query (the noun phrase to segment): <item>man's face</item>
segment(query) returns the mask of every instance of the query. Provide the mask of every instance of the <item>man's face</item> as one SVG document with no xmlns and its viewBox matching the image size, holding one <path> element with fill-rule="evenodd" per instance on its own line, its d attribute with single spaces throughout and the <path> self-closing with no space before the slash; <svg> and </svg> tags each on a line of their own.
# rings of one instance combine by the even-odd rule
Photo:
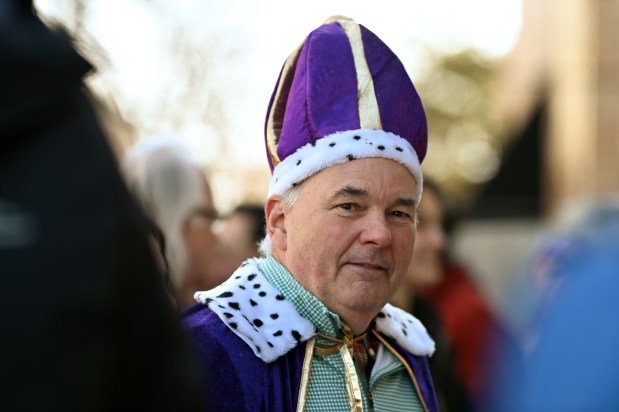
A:
<svg viewBox="0 0 619 412">
<path fill-rule="evenodd" d="M 380 158 L 364 158 L 329 167 L 305 180 L 299 188 L 300 194 L 294 205 L 286 210 L 282 225 L 282 242 L 275 242 L 273 254 L 295 277 L 302 285 L 321 300 L 332 311 L 340 315 L 344 320 L 351 317 L 372 319 L 397 290 L 406 273 L 411 257 L 415 240 L 416 182 L 408 170 L 396 161 Z"/>
</svg>

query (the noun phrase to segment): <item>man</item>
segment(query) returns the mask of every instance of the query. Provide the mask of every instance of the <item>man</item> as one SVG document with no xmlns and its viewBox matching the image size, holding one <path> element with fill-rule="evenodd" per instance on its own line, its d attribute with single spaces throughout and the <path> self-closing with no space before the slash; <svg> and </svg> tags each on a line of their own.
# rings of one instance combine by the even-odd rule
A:
<svg viewBox="0 0 619 412">
<path fill-rule="evenodd" d="M 377 410 L 436 411 L 437 406 L 427 360 L 435 345 L 420 322 L 412 316 L 387 304 L 401 283 L 410 262 L 414 242 L 416 210 L 422 191 L 420 163 L 426 153 L 427 127 L 422 104 L 401 62 L 377 36 L 348 18 L 334 17 L 311 33 L 285 63 L 269 106 L 266 125 L 266 149 L 273 173 L 265 208 L 267 235 L 261 246 L 266 258 L 247 260 L 225 283 L 210 291 L 195 294 L 200 303 L 183 313 L 183 321 L 190 341 L 213 379 L 204 394 L 219 410 L 300 410 L 345 411 Z"/>
</svg>

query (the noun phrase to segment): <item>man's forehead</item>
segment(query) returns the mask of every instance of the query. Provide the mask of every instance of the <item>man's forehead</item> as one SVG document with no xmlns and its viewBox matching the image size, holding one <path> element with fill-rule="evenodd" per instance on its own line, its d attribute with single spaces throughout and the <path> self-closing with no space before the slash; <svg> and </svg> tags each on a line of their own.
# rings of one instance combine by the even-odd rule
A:
<svg viewBox="0 0 619 412">
<path fill-rule="evenodd" d="M 347 182 L 340 182 L 330 187 L 326 194 L 328 198 L 334 201 L 341 199 L 382 199 L 391 203 L 396 203 L 403 206 L 417 207 L 417 204 L 415 195 L 416 193 L 414 185 L 409 188 L 402 186 L 398 187 L 389 185 L 370 185 L 368 181 L 359 179 L 354 179 Z"/>
</svg>

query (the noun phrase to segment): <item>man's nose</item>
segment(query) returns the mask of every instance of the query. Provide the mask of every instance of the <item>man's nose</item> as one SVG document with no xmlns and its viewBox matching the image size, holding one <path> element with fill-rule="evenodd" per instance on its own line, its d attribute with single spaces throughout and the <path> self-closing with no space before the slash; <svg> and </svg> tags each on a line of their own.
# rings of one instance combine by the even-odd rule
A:
<svg viewBox="0 0 619 412">
<path fill-rule="evenodd" d="M 390 244 L 392 240 L 392 234 L 385 216 L 377 213 L 372 213 L 367 216 L 362 223 L 362 229 L 360 237 L 360 242 L 363 244 L 374 244 L 380 247 L 384 247 Z"/>
</svg>

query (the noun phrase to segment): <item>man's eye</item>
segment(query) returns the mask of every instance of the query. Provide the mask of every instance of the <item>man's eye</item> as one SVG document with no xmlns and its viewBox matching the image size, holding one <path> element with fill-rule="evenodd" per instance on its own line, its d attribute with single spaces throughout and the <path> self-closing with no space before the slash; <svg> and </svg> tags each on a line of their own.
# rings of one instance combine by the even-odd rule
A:
<svg viewBox="0 0 619 412">
<path fill-rule="evenodd" d="M 354 209 L 354 205 L 351 203 L 344 203 L 339 205 L 339 208 L 348 211 L 350 211 Z"/>
<path fill-rule="evenodd" d="M 399 218 L 410 218 L 410 216 L 408 213 L 401 211 L 394 211 L 390 214 L 392 214 L 392 216 Z"/>
</svg>

